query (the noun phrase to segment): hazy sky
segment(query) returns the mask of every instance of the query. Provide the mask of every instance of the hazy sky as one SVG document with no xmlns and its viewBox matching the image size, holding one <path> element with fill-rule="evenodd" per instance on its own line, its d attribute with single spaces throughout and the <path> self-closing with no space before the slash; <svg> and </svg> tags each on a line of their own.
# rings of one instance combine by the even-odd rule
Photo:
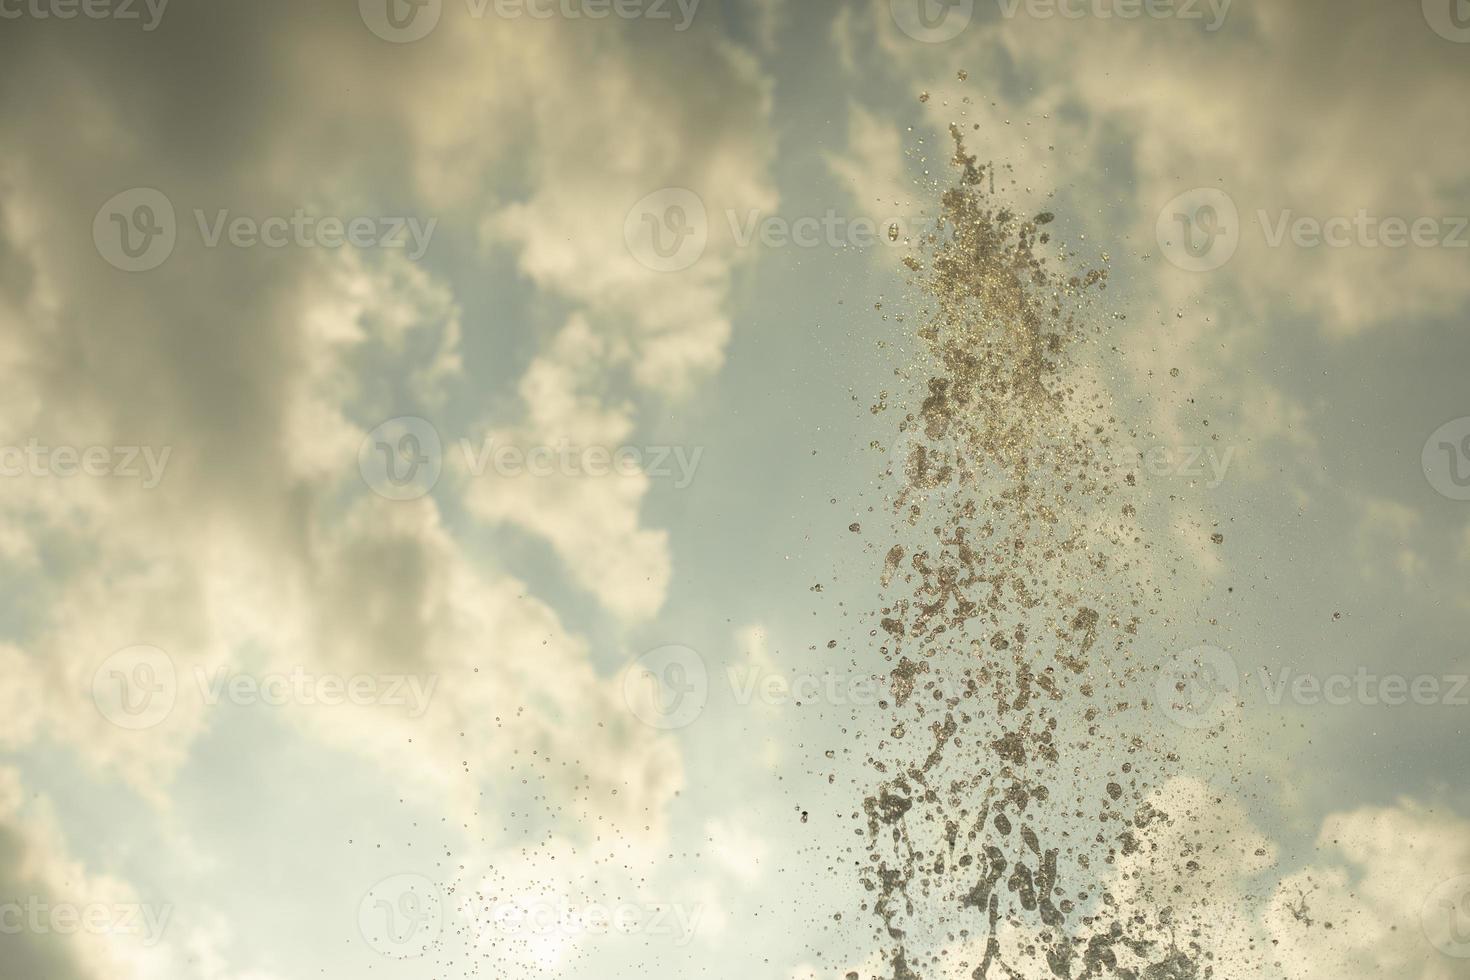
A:
<svg viewBox="0 0 1470 980">
<path fill-rule="evenodd" d="M 1111 265 L 1112 396 L 1144 456 L 1164 591 L 1139 655 L 1162 664 L 1203 644 L 1236 696 L 1205 706 L 1231 735 L 1205 743 L 1192 717 L 1161 717 L 1154 730 L 1193 767 L 1171 798 L 1212 813 L 1205 833 L 1256 845 L 1214 896 L 1241 946 L 1228 978 L 1451 980 L 1470 976 L 1470 685 L 1470 386 L 1470 175 L 1470 14 L 1462 0 L 1336 2 L 1045 0 L 525 0 L 251 2 L 0 0 L 0 751 L 0 976 L 52 980 L 265 980 L 495 976 L 780 978 L 876 976 L 874 935 L 848 849 L 866 778 L 869 620 L 883 554 L 848 525 L 871 520 L 897 413 L 869 411 L 914 365 L 904 247 L 948 181 L 950 122 L 1011 177 L 1018 208 L 1055 211 L 1058 240 Z M 1299 894 L 1350 929 L 1308 929 L 1287 907 Z"/>
</svg>

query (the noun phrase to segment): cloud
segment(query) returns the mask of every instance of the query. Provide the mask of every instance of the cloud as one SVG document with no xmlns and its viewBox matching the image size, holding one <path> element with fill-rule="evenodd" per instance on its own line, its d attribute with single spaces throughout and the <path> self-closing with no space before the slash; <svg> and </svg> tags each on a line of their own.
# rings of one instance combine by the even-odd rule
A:
<svg viewBox="0 0 1470 980">
<path fill-rule="evenodd" d="M 1359 573 L 1365 582 L 1382 581 L 1386 569 L 1392 572 L 1402 588 L 1411 589 L 1429 568 L 1423 549 L 1415 540 L 1422 523 L 1422 515 L 1413 508 L 1399 502 L 1364 492 L 1351 491 L 1346 495 L 1356 521 L 1353 545 Z"/>
<path fill-rule="evenodd" d="M 1281 308 L 1307 315 L 1330 337 L 1456 312 L 1470 296 L 1470 287 L 1454 271 L 1464 263 L 1464 247 L 1272 247 L 1261 223 L 1276 227 L 1281 217 L 1354 218 L 1360 209 L 1379 217 L 1452 219 L 1470 210 L 1460 173 L 1466 142 L 1445 128 L 1457 116 L 1458 53 L 1428 29 L 1418 8 L 1318 2 L 1271 7 L 1234 5 L 1222 29 L 1211 32 L 1182 20 L 1026 17 L 972 23 L 961 37 L 942 45 L 915 43 L 896 30 L 884 1 L 872 3 L 875 39 L 916 82 L 934 90 L 928 106 L 933 121 L 947 125 L 966 96 L 974 99 L 966 114 L 980 123 L 985 142 L 1029 179 L 1039 173 L 1028 158 L 1046 142 L 1056 186 L 1075 184 L 1089 201 L 1112 200 L 1090 190 L 1125 175 L 1134 215 L 1132 239 L 1140 251 L 1158 256 L 1153 225 L 1167 201 L 1191 187 L 1216 187 L 1231 196 L 1240 214 L 1239 250 L 1224 267 L 1208 275 L 1178 271 L 1158 258 L 1156 273 L 1170 291 L 1185 299 L 1229 283 L 1233 300 L 1257 318 Z M 1004 144 L 1022 141 L 1021 120 L 1055 133 L 1020 157 Z M 1006 120 L 986 110 L 998 93 Z M 953 81 L 961 67 L 973 73 L 968 84 Z M 1107 43 L 1078 44 L 1082 34 Z"/>
<path fill-rule="evenodd" d="M 898 128 L 854 101 L 849 106 L 847 147 L 844 153 L 826 154 L 829 170 L 847 185 L 860 209 L 876 218 L 902 217 L 916 223 L 921 201 L 927 203 L 927 193 L 915 187 L 912 179 L 907 175 L 903 142 Z"/>
<path fill-rule="evenodd" d="M 1256 826 L 1238 798 L 1190 775 L 1166 782 L 1147 800 L 1162 819 L 1152 822 L 1146 848 L 1120 858 L 1100 885 L 1121 921 L 1169 922 L 1175 944 L 1213 972 L 1237 980 L 1374 980 L 1387 976 L 1418 980 L 1452 980 L 1463 975 L 1463 961 L 1433 947 L 1424 920 L 1444 882 L 1470 872 L 1470 819 L 1411 799 L 1334 814 L 1324 819 L 1312 859 L 1285 868 L 1281 848 Z M 967 980 L 986 950 L 984 937 L 952 946 L 936 974 L 946 980 Z M 1158 959 L 1160 949 L 1140 953 L 1117 943 L 1118 967 L 1139 970 Z M 1014 925 L 1001 924 L 1002 950 L 1022 950 L 1036 940 Z M 854 969 L 863 980 L 886 975 L 874 955 L 836 972 L 837 976 Z M 794 979 L 814 975 L 804 966 L 793 973 Z M 1470 901 L 1452 893 L 1450 900 Z"/>
<path fill-rule="evenodd" d="M 1266 370 L 1262 357 L 1288 331 L 1311 331 L 1309 342 L 1332 345 L 1372 331 L 1408 329 L 1459 313 L 1470 298 L 1470 281 L 1460 274 L 1465 248 L 1270 244 L 1281 221 L 1399 217 L 1441 219 L 1443 231 L 1470 210 L 1461 173 L 1466 139 L 1446 123 L 1464 113 L 1454 104 L 1461 67 L 1458 51 L 1428 28 L 1418 7 L 1372 4 L 1233 5 L 1217 32 L 1180 19 L 1066 17 L 986 17 L 983 4 L 961 35 L 943 44 L 917 42 L 897 28 L 886 0 L 874 0 L 864 18 L 841 18 L 850 45 L 883 62 L 902 91 L 930 93 L 921 111 L 932 135 L 957 122 L 983 160 L 995 160 L 1016 201 L 1040 206 L 1043 195 L 1056 195 L 1057 235 L 1085 259 L 1107 243 L 1116 275 L 1108 294 L 1128 320 L 1115 331 L 1125 367 L 1150 398 L 1160 435 L 1197 431 L 1202 418 L 1225 444 L 1241 446 L 1240 475 L 1279 477 L 1273 455 L 1316 455 L 1316 408 Z M 1157 242 L 1155 225 L 1166 204 L 1179 193 L 1201 187 L 1224 191 L 1238 210 L 1238 248 L 1225 265 L 1203 273 L 1177 269 Z M 1300 499 L 1326 488 L 1303 466 L 1293 491 Z M 1173 368 L 1183 376 L 1173 387 L 1165 379 Z"/>
<path fill-rule="evenodd" d="M 786 24 L 790 16 L 787 0 L 755 0 L 759 44 L 761 51 L 768 54 L 774 53 L 778 45 L 778 36 Z"/>
<path fill-rule="evenodd" d="M 529 162 L 538 177 L 530 193 L 497 209 L 483 224 L 487 242 L 516 245 L 518 269 L 541 289 L 586 307 L 598 327 L 628 344 L 631 376 L 640 386 L 678 396 L 720 366 L 731 329 L 726 303 L 734 268 L 743 256 L 722 214 L 773 209 L 777 197 L 766 176 L 775 145 L 769 131 L 769 87 L 749 54 L 715 39 L 680 36 L 644 40 L 637 53 L 619 43 L 603 50 L 576 42 L 551 53 L 532 68 L 533 112 L 524 122 L 537 139 Z M 703 212 L 689 217 L 709 234 L 703 254 L 687 268 L 666 272 L 640 259 L 623 236 L 630 212 L 648 196 L 672 188 L 692 190 Z M 634 57 L 658 73 L 628 71 Z M 591 71 L 601 80 L 591 88 L 577 81 Z"/>
<path fill-rule="evenodd" d="M 1180 777 L 1163 786 L 1150 802 L 1170 818 L 1152 842 L 1157 846 L 1123 860 L 1108 887 L 1124 910 L 1134 908 L 1151 915 L 1168 906 L 1174 909 L 1180 935 L 1191 935 L 1211 955 L 1216 973 L 1248 980 L 1367 980 L 1390 975 L 1418 980 L 1448 980 L 1461 975 L 1461 962 L 1432 947 L 1422 922 L 1423 908 L 1440 882 L 1470 868 L 1470 820 L 1407 798 L 1391 806 L 1363 808 L 1327 816 L 1316 841 L 1316 858 L 1293 868 L 1282 868 L 1279 848 L 1257 828 L 1238 800 L 1193 777 Z"/>
<path fill-rule="evenodd" d="M 5 144 L 0 201 L 0 391 L 7 407 L 0 442 L 169 448 L 162 483 L 30 476 L 8 481 L 0 513 L 0 548 L 31 572 L 15 594 L 31 611 L 11 614 L 5 658 L 35 685 L 0 730 L 9 747 L 33 745 L 44 717 L 49 738 L 166 809 L 171 781 L 217 716 L 193 681 L 200 672 L 306 669 L 425 674 L 444 682 L 420 719 L 382 705 L 325 715 L 289 707 L 283 715 L 318 742 L 381 759 L 424 791 L 443 790 L 442 759 L 465 757 L 459 731 L 479 733 L 469 764 L 488 779 L 516 747 L 536 747 L 571 763 L 553 787 L 568 822 L 588 813 L 626 823 L 629 835 L 657 835 L 682 771 L 676 744 L 631 720 L 615 680 L 594 668 L 590 650 L 528 586 L 448 533 L 438 497 L 403 504 L 375 497 L 356 473 L 364 431 L 391 414 L 445 417 L 465 403 L 487 429 L 527 438 L 627 439 L 638 423 L 626 382 L 657 398 L 676 396 L 719 367 L 730 328 L 727 293 L 738 253 L 719 235 L 687 277 L 643 267 L 622 240 L 625 215 L 639 197 L 667 183 L 697 187 L 711 209 L 769 203 L 768 86 L 748 56 L 706 33 L 662 38 L 609 22 L 607 31 L 537 30 L 513 38 L 497 24 L 450 19 L 420 46 L 386 47 L 351 16 L 281 4 L 212 21 L 183 12 L 143 58 L 86 43 L 24 47 L 7 31 L 0 75 L 10 82 L 55 63 L 63 80 L 0 118 Z M 498 329 L 500 348 L 518 348 L 520 324 L 467 322 L 464 298 L 477 284 L 391 251 L 206 247 L 193 212 L 288 216 L 299 207 L 320 214 L 411 214 L 440 221 L 428 258 L 457 238 L 476 262 L 508 249 L 544 304 L 574 306 L 564 328 L 525 363 L 513 412 L 498 416 L 466 375 L 465 333 Z M 629 621 L 657 611 L 672 575 L 666 533 L 639 523 L 647 477 L 541 485 L 480 483 L 465 500 L 478 517 L 514 521 L 562 554 L 570 579 Z M 123 733 L 100 714 L 89 693 L 97 670 L 113 652 L 138 643 L 164 650 L 181 680 L 176 705 L 155 728 Z M 129 275 L 107 264 L 89 234 L 101 202 L 129 186 L 160 188 L 176 211 L 178 244 L 159 268 Z M 228 47 L 233 57 L 197 79 L 198 52 Z M 205 86 L 209 111 L 176 95 Z M 452 480 L 440 489 L 445 508 L 458 505 Z M 79 123 L 64 134 L 51 125 L 63 113 Z"/>
<path fill-rule="evenodd" d="M 666 533 L 640 527 L 640 508 L 651 482 L 643 471 L 609 464 L 599 477 L 553 464 L 543 476 L 522 467 L 502 475 L 492 467 L 467 479 L 466 502 L 472 513 L 485 521 L 511 523 L 550 542 L 573 581 L 596 596 L 603 606 L 627 620 L 647 619 L 663 604 L 672 570 Z M 502 446 L 533 454 L 598 447 L 610 454 L 627 445 L 634 431 L 633 410 L 628 404 L 609 404 L 605 364 L 614 357 L 609 341 L 579 315 L 572 318 L 547 349 L 533 361 L 518 384 L 526 420 L 515 428 L 492 430 L 474 452 L 490 455 L 475 462 L 476 468 L 492 461 Z"/>
<path fill-rule="evenodd" d="M 1470 821 L 1456 814 L 1408 799 L 1388 807 L 1366 807 L 1330 816 L 1324 824 L 1316 846 L 1330 858 L 1283 881 L 1263 919 L 1266 934 L 1279 950 L 1285 972 L 1296 980 L 1352 980 L 1393 975 L 1413 980 L 1450 980 L 1463 975 L 1463 961 L 1434 948 L 1430 940 L 1427 906 L 1442 881 L 1470 873 Z"/>
<path fill-rule="evenodd" d="M 114 876 L 91 871 L 70 853 L 48 797 L 26 790 L 16 769 L 0 766 L 0 927 L 3 931 L 8 975 L 56 980 L 140 980 L 163 976 L 192 976 L 210 980 L 279 980 L 275 975 L 257 971 L 238 972 L 229 968 L 219 952 L 230 936 L 228 927 L 219 923 L 203 928 L 198 908 L 181 913 L 166 896 L 141 894 L 133 885 Z"/>
</svg>

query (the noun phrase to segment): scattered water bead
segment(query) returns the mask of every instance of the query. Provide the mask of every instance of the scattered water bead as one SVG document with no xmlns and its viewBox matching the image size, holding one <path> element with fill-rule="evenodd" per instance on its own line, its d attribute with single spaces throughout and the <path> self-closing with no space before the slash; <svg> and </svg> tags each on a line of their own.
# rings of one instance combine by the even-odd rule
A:
<svg viewBox="0 0 1470 980">
<path fill-rule="evenodd" d="M 962 973 L 977 980 L 1029 977 L 1191 977 L 1201 975 L 1202 950 L 1174 944 L 1207 909 L 1098 896 L 1106 870 L 1138 854 L 1188 875 L 1191 856 L 1168 842 L 1166 820 L 1153 819 L 1146 798 L 1173 771 L 1166 753 L 1147 735 L 1152 716 L 1137 710 L 1153 692 L 1132 651 L 1154 585 L 1134 559 L 1144 532 L 1135 519 L 1142 494 L 1121 447 L 1130 444 L 1086 358 L 1111 350 L 1100 341 L 1117 317 L 1097 307 L 1108 269 L 1054 270 L 1046 232 L 1052 210 L 1028 218 L 996 191 L 996 170 L 967 152 L 958 127 L 951 127 L 955 181 L 943 191 L 936 227 L 918 238 L 908 262 L 919 317 L 912 412 L 902 420 L 888 460 L 893 524 L 880 544 L 882 604 L 871 612 L 876 653 L 888 664 L 888 721 L 868 755 L 876 779 L 855 819 L 865 824 L 861 906 L 880 921 L 876 933 L 893 980 Z M 981 945 L 953 944 L 955 934 L 981 937 Z"/>
</svg>

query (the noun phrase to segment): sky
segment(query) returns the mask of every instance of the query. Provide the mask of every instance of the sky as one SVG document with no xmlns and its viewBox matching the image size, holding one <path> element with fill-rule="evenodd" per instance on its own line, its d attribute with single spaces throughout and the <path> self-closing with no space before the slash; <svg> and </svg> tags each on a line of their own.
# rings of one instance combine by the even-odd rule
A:
<svg viewBox="0 0 1470 980">
<path fill-rule="evenodd" d="M 1201 880 L 1170 885 L 1218 910 L 1218 977 L 1449 980 L 1470 977 L 1470 648 L 1470 388 L 1470 176 L 1470 12 L 1462 1 L 823 0 L 363 0 L 359 3 L 0 0 L 0 943 L 0 978 L 263 980 L 496 976 L 739 978 L 891 977 L 851 844 L 884 711 L 874 621 L 894 448 L 920 352 L 913 330 L 924 302 L 902 262 L 951 181 L 951 123 L 1021 211 L 1054 213 L 1057 241 L 1110 269 L 1101 380 L 1138 453 L 1157 593 L 1136 655 L 1160 676 L 1203 662 L 1211 679 L 1182 710 L 1161 691 L 1147 733 L 1183 762 L 1156 797 L 1204 847 Z M 1145 871 L 1099 870 L 1121 894 Z"/>
</svg>

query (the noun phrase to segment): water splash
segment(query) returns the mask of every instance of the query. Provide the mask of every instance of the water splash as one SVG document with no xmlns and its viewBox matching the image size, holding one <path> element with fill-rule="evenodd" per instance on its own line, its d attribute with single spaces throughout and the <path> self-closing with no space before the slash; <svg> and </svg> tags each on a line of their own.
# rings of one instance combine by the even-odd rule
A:
<svg viewBox="0 0 1470 980">
<path fill-rule="evenodd" d="M 1154 885 L 1191 874 L 1189 835 L 1162 832 L 1181 816 L 1155 808 L 1150 797 L 1177 768 L 1159 739 L 1149 739 L 1145 674 L 1134 651 L 1161 595 L 1150 575 L 1149 542 L 1138 522 L 1135 475 L 1097 363 L 1112 319 L 1101 303 L 1109 280 L 1104 255 L 1095 267 L 1067 271 L 1078 259 L 1052 242 L 1053 212 L 1018 212 L 995 190 L 996 171 L 967 152 L 960 130 L 951 126 L 956 179 L 943 193 L 936 224 L 906 261 L 920 306 L 916 409 L 903 419 L 891 455 L 893 522 L 881 574 L 884 601 L 873 615 L 889 685 L 888 730 L 867 756 L 876 779 L 861 808 L 863 909 L 875 915 L 887 970 L 895 980 L 931 977 L 1179 980 L 1213 975 L 1196 923 L 1204 913 Z"/>
</svg>

